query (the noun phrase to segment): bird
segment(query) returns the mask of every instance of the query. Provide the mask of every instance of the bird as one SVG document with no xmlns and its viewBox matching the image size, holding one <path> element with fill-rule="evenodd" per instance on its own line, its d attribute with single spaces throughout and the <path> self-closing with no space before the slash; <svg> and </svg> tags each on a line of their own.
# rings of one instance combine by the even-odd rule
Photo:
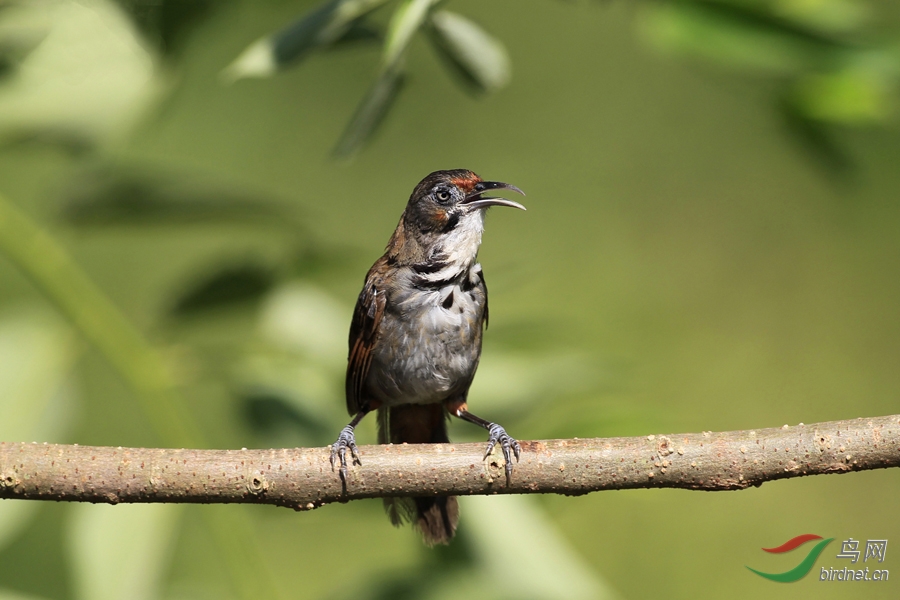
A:
<svg viewBox="0 0 900 600">
<path fill-rule="evenodd" d="M 476 260 L 483 232 L 486 208 L 497 206 L 526 210 L 521 203 L 484 194 L 493 190 L 507 190 L 524 195 L 517 186 L 497 181 L 485 181 L 468 169 L 433 171 L 415 186 L 383 256 L 368 271 L 351 320 L 345 402 L 352 419 L 331 447 L 330 459 L 333 471 L 337 462 L 344 487 L 347 482 L 347 452 L 353 463 L 361 464 L 353 430 L 370 411 L 378 410 L 378 443 L 448 443 L 447 422 L 451 415 L 487 429 L 488 433 L 487 457 L 498 444 L 504 457 L 507 482 L 512 474 L 512 454 L 518 462 L 522 447 L 502 426 L 469 413 L 467 398 L 481 355 L 483 332 L 488 323 L 488 294 L 482 267 Z M 428 546 L 450 543 L 460 518 L 456 497 L 388 498 L 383 502 L 394 526 L 410 520 Z"/>
</svg>

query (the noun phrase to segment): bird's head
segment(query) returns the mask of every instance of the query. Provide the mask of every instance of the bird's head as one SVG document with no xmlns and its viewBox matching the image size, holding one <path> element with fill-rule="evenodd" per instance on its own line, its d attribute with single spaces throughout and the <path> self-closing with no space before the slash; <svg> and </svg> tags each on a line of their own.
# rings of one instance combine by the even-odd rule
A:
<svg viewBox="0 0 900 600">
<path fill-rule="evenodd" d="M 433 172 L 423 179 L 415 188 L 409 200 L 405 215 L 406 224 L 424 233 L 448 233 L 459 227 L 480 226 L 483 221 L 484 209 L 493 206 L 506 206 L 526 210 L 521 204 L 504 198 L 485 196 L 489 191 L 505 189 L 524 195 L 520 189 L 513 185 L 501 182 L 484 181 L 472 171 L 459 169 Z"/>
<path fill-rule="evenodd" d="M 472 171 L 459 169 L 433 172 L 423 179 L 414 189 L 398 226 L 388 245 L 388 255 L 393 261 L 405 264 L 417 264 L 434 260 L 468 263 L 474 260 L 481 242 L 485 209 L 492 206 L 506 206 L 526 210 L 521 204 L 507 199 L 484 195 L 492 190 L 509 190 L 525 195 L 520 189 L 510 184 L 483 180 Z"/>
</svg>

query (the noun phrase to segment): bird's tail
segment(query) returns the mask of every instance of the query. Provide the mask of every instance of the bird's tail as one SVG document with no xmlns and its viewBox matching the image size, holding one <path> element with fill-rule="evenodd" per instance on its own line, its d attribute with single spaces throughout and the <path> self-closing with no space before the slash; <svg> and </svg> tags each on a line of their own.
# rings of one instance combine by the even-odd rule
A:
<svg viewBox="0 0 900 600">
<path fill-rule="evenodd" d="M 442 404 L 409 404 L 378 409 L 379 443 L 444 443 L 449 442 L 447 431 L 447 418 Z M 459 515 L 457 497 L 384 498 L 385 507 L 393 524 L 397 527 L 406 521 L 412 522 L 422 535 L 426 545 L 448 544 L 456 531 Z"/>
</svg>

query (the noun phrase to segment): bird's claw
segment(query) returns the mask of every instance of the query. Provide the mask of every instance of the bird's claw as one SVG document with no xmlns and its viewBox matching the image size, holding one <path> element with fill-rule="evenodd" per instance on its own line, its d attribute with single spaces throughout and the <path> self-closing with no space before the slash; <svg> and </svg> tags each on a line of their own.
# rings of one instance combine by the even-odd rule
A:
<svg viewBox="0 0 900 600">
<path fill-rule="evenodd" d="M 505 469 L 507 480 L 509 480 L 513 469 L 511 457 L 511 452 L 519 462 L 521 449 L 519 442 L 515 439 L 508 435 L 503 427 L 497 424 L 491 424 L 489 428 L 489 440 L 485 455 L 485 459 L 490 455 L 496 444 L 499 443 L 505 460 Z"/>
<path fill-rule="evenodd" d="M 330 461 L 333 471 L 335 466 L 336 458 L 339 458 L 340 464 L 340 475 L 342 480 L 346 482 L 347 472 L 347 466 L 346 453 L 349 448 L 354 462 L 361 465 L 355 440 L 354 427 L 348 426 L 341 431 L 337 440 L 331 447 Z"/>
</svg>

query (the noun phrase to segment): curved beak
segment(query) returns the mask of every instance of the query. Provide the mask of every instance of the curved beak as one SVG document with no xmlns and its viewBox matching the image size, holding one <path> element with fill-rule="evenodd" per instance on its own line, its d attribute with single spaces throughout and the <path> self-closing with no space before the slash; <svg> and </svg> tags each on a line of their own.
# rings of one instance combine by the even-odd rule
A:
<svg viewBox="0 0 900 600">
<path fill-rule="evenodd" d="M 524 196 L 524 192 L 517 187 L 513 185 L 501 182 L 487 181 L 483 181 L 475 184 L 473 190 L 461 203 L 471 208 L 476 209 L 486 208 L 492 206 L 504 206 L 527 210 L 524 206 L 517 202 L 503 198 L 495 197 L 483 197 L 482 194 L 487 191 L 492 190 L 505 189 L 513 191 Z"/>
</svg>

